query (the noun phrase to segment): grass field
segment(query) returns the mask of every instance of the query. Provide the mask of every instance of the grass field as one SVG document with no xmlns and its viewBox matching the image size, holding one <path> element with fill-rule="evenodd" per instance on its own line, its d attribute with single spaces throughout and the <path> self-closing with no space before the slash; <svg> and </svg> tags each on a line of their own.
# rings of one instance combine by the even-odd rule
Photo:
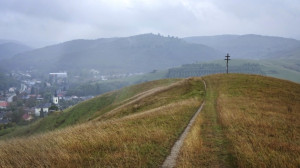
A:
<svg viewBox="0 0 300 168">
<path fill-rule="evenodd" d="M 206 98 L 207 104 L 198 118 L 186 140 L 182 149 L 178 163 L 178 167 L 279 167 L 299 167 L 300 163 L 300 122 L 298 122 L 300 105 L 300 85 L 295 83 L 272 78 L 253 75 L 230 74 L 228 75 L 216 75 L 204 77 L 208 87 Z"/>
<path fill-rule="evenodd" d="M 223 81 L 217 101 L 217 108 L 219 115 L 221 125 L 225 128 L 225 134 L 232 144 L 234 153 L 239 167 L 298 167 L 300 164 L 300 123 L 298 119 L 300 115 L 299 111 L 300 107 L 300 85 L 295 83 L 283 81 L 271 78 L 263 78 L 259 76 L 250 76 L 252 77 L 241 76 L 237 79 L 233 74 Z"/>
<path fill-rule="evenodd" d="M 111 110 L 125 102 L 124 100 L 131 98 L 140 93 L 153 89 L 153 88 L 167 86 L 179 80 L 177 79 L 167 79 L 163 80 L 152 81 L 142 84 L 126 87 L 120 90 L 101 95 L 91 100 L 83 102 L 79 104 L 74 107 L 67 109 L 63 113 L 58 112 L 51 115 L 32 124 L 28 126 L 14 128 L 14 130 L 10 132 L 6 132 L 6 136 L 3 132 L 3 136 L 0 136 L 0 139 L 4 139 L 19 136 L 26 136 L 38 133 L 40 133 L 66 127 L 72 125 L 86 122 Z"/>
<path fill-rule="evenodd" d="M 32 132 L 27 128 L 20 129 L 18 133 L 31 136 L 13 138 L 9 136 L 0 141 L 0 167 L 160 167 L 164 160 L 169 154 L 171 148 L 203 101 L 205 101 L 205 105 L 196 120 L 186 138 L 178 158 L 176 167 L 296 167 L 300 166 L 300 124 L 299 120 L 300 98 L 300 85 L 292 82 L 264 76 L 236 74 L 218 74 L 199 78 L 159 80 L 129 87 L 103 95 L 78 105 L 62 114 L 56 114 L 46 122 L 42 120 L 36 124 L 46 123 L 47 127 L 38 128 Z M 57 124 L 61 117 L 65 117 L 65 121 L 55 127 L 51 121 Z M 205 92 L 202 80 L 206 80 L 207 88 Z"/>
<path fill-rule="evenodd" d="M 207 87 L 205 101 L 205 105 L 200 114 L 191 128 L 190 132 L 187 136 L 178 158 L 176 167 L 235 167 L 235 163 L 232 159 L 232 156 L 229 150 L 228 140 L 226 139 L 218 120 L 218 116 L 216 108 L 216 97 L 218 96 L 218 92 L 212 87 L 220 81 L 216 80 L 209 80 L 207 81 L 205 77 L 204 79 L 207 83 Z"/>
<path fill-rule="evenodd" d="M 130 87 L 111 94 L 117 95 L 110 107 L 106 106 L 98 111 L 94 113 L 95 118 L 91 117 L 89 121 L 49 132 L 41 133 L 28 137 L 14 138 L 0 141 L 0 167 L 159 167 L 169 153 L 172 146 L 199 107 L 204 97 L 204 86 L 200 78 L 192 78 L 194 79 L 176 80 L 166 80 L 147 83 L 133 87 L 138 87 L 139 91 Z M 108 111 L 102 114 L 111 114 L 101 118 L 101 110 Z M 158 82 L 160 86 L 153 88 L 153 85 Z M 102 96 L 91 101 L 95 101 Z"/>
</svg>

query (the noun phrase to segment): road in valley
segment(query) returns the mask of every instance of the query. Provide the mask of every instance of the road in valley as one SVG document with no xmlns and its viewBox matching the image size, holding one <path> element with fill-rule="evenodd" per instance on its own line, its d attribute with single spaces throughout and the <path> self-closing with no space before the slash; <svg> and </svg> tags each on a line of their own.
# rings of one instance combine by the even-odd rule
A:
<svg viewBox="0 0 300 168">
<path fill-rule="evenodd" d="M 13 97 L 17 95 L 15 93 L 13 94 L 7 98 L 7 102 L 11 103 L 12 101 L 13 103 Z"/>
</svg>

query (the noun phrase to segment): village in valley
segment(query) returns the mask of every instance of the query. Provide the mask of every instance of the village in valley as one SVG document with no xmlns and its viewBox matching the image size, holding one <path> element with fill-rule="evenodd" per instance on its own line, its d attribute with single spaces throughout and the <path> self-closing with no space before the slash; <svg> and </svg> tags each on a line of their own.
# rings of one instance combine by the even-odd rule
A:
<svg viewBox="0 0 300 168">
<path fill-rule="evenodd" d="M 0 130 L 14 125 L 16 124 L 21 125 L 27 124 L 40 118 L 46 117 L 52 113 L 56 112 L 57 113 L 61 112 L 65 109 L 78 103 L 85 100 L 93 98 L 95 96 L 85 96 L 67 95 L 69 85 L 67 72 L 49 73 L 48 77 L 40 79 L 35 78 L 31 76 L 29 72 L 24 73 L 20 72 L 14 72 L 9 75 L 18 81 L 19 81 L 19 87 L 10 87 L 6 90 L 0 90 Z"/>
</svg>

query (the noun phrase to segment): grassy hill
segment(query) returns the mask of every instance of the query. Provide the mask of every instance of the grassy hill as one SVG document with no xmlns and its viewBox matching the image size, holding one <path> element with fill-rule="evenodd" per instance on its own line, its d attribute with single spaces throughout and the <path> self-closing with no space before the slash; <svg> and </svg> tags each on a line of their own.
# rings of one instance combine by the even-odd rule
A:
<svg viewBox="0 0 300 168">
<path fill-rule="evenodd" d="M 295 83 L 268 77 L 253 75 L 232 74 L 224 75 L 219 75 L 221 74 L 204 77 L 208 87 L 206 98 L 206 105 L 186 140 L 178 161 L 178 167 L 243 167 L 298 167 L 300 163 L 299 157 L 300 151 L 299 145 L 300 139 L 300 124 L 297 119 L 300 115 L 299 111 L 300 107 L 300 85 Z"/>
<path fill-rule="evenodd" d="M 268 77 L 253 75 L 231 74 L 219 74 L 200 78 L 178 79 L 168 79 L 149 82 L 129 87 L 102 95 L 91 100 L 82 103 L 62 113 L 57 113 L 37 122 L 29 127 L 20 128 L 9 134 L 3 136 L 0 142 L 0 167 L 86 167 L 160 167 L 174 143 L 202 102 L 205 101 L 205 105 L 188 135 L 177 161 L 177 167 L 299 167 L 300 142 L 299 117 L 298 109 L 300 109 L 300 84 Z M 208 90 L 204 91 L 203 79 L 207 85 Z"/>
<path fill-rule="evenodd" d="M 196 76 L 202 76 L 219 73 L 226 73 L 226 64 L 224 60 L 217 60 L 204 63 L 185 64 L 180 67 L 172 68 L 165 70 L 159 70 L 148 73 L 142 75 L 138 75 L 125 78 L 106 81 L 103 81 L 84 83 L 76 87 L 69 89 L 68 93 L 71 95 L 96 95 L 104 93 L 113 90 L 122 88 L 122 87 L 145 82 L 155 80 L 167 78 L 184 78 Z M 300 61 L 298 60 L 287 59 L 281 60 L 258 60 L 232 59 L 229 63 L 229 73 L 243 73 L 264 75 L 279 78 L 296 82 L 300 84 Z"/>
<path fill-rule="evenodd" d="M 59 128 L 61 128 L 79 123 L 83 123 L 93 119 L 94 118 L 107 112 L 112 109 L 121 105 L 125 103 L 124 99 L 125 100 L 142 93 L 155 88 L 160 87 L 167 86 L 179 80 L 177 79 L 167 79 L 163 80 L 159 80 L 146 83 L 124 88 L 122 90 L 110 92 L 99 96 L 91 100 L 83 102 L 73 107 L 66 110 L 62 113 L 58 112 L 51 115 L 28 126 L 24 127 L 16 128 L 18 129 L 8 135 L 2 136 L 2 138 L 9 136 L 9 137 L 14 136 L 20 136 L 29 135 L 42 132 L 53 130 Z"/>
<path fill-rule="evenodd" d="M 203 100 L 204 96 L 204 85 L 200 78 L 182 80 L 170 79 L 155 81 L 125 88 L 119 91 L 111 92 L 80 104 L 60 114 L 58 113 L 41 120 L 28 127 L 18 128 L 13 132 L 5 135 L 1 138 L 6 140 L 0 141 L 0 165 L 5 165 L 5 167 L 40 166 L 44 166 L 65 167 L 66 164 L 71 167 L 81 167 L 105 165 L 105 167 L 131 167 L 134 165 L 140 167 L 159 167 L 168 153 L 173 144 L 185 127 Z M 20 136 L 24 138 L 12 138 Z M 25 146 L 21 143 L 29 144 Z M 19 153 L 18 157 L 15 153 Z"/>
</svg>

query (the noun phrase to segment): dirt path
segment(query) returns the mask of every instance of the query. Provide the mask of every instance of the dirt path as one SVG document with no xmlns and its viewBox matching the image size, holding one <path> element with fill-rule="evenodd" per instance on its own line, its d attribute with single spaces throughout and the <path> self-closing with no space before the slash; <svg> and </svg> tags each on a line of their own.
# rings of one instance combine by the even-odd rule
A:
<svg viewBox="0 0 300 168">
<path fill-rule="evenodd" d="M 167 90 L 172 87 L 176 87 L 176 86 L 181 84 L 183 82 L 181 81 L 174 83 L 170 85 L 158 87 L 153 89 L 148 90 L 144 92 L 138 94 L 132 97 L 121 102 L 125 102 L 125 103 L 104 114 L 99 117 L 98 117 L 94 120 L 100 120 L 106 117 L 110 117 L 114 115 L 120 111 L 122 109 L 127 106 L 134 104 L 143 99 L 154 95 L 160 92 Z"/>
<path fill-rule="evenodd" d="M 169 156 L 167 157 L 162 166 L 162 168 L 171 168 L 175 167 L 177 158 L 184 141 L 190 129 L 194 122 L 195 122 L 196 118 L 201 111 L 205 103 L 205 100 L 201 105 L 197 112 L 194 115 L 190 121 L 188 125 L 185 129 L 183 133 L 182 133 L 180 137 L 175 143 L 171 150 L 171 152 Z M 205 92 L 206 90 L 206 84 L 204 80 L 203 81 L 205 88 Z"/>
</svg>

